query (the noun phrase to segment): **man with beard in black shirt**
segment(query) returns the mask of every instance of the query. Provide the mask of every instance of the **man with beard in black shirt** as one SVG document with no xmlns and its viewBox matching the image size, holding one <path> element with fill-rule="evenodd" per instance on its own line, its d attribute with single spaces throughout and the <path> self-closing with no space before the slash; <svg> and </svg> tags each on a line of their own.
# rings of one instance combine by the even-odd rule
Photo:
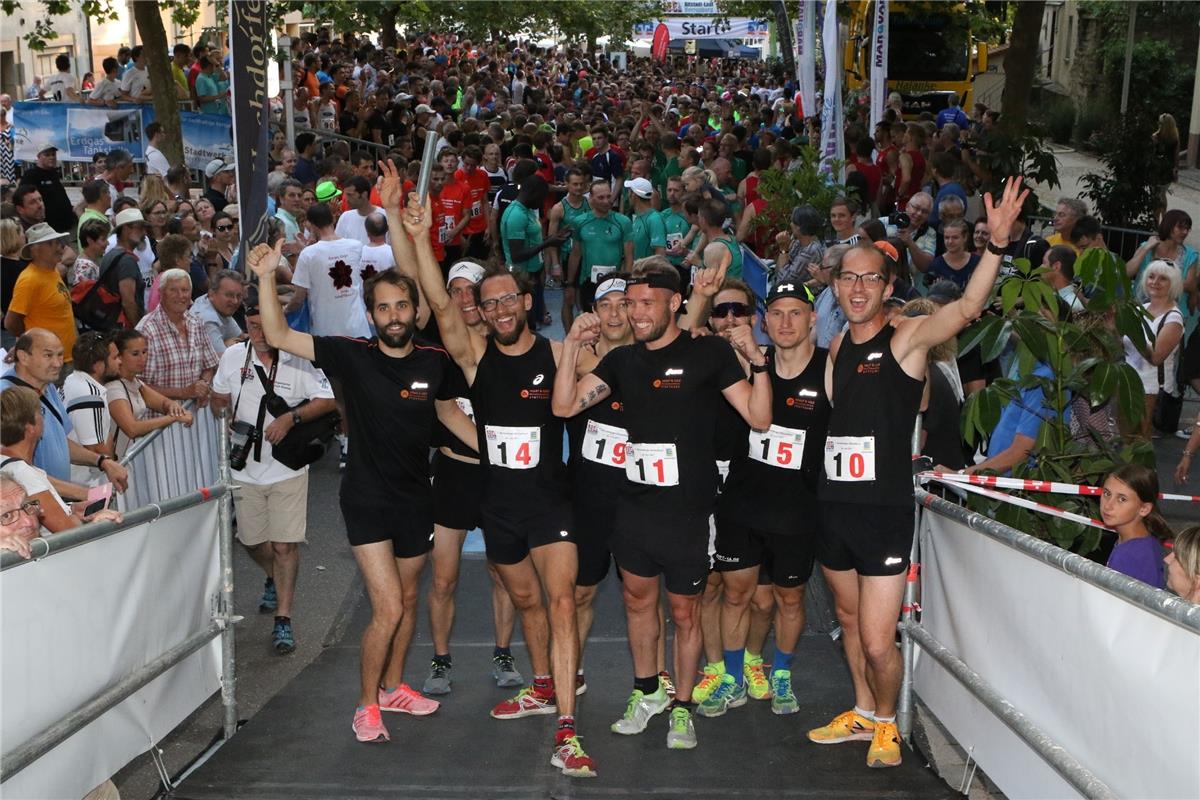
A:
<svg viewBox="0 0 1200 800">
<path fill-rule="evenodd" d="M 361 693 L 352 727 L 359 741 L 370 742 L 390 739 L 380 715 L 381 709 L 424 716 L 437 710 L 438 703 L 422 696 L 402 681 L 404 659 L 415 628 L 419 578 L 433 540 L 433 506 L 428 453 L 439 420 L 466 442 L 474 444 L 474 430 L 453 399 L 462 392 L 457 371 L 445 351 L 413 343 L 420 294 L 412 279 L 391 268 L 371 278 L 364 287 L 364 300 L 379 338 L 316 337 L 289 329 L 279 304 L 264 302 L 261 306 L 262 327 L 269 345 L 318 363 L 329 376 L 342 379 L 350 436 L 354 443 L 339 494 L 348 537 L 366 584 L 373 615 L 362 640 Z M 276 295 L 275 272 L 282 254 L 282 238 L 274 246 L 260 245 L 251 252 L 247 262 L 259 278 L 261 296 L 269 298 Z"/>
</svg>

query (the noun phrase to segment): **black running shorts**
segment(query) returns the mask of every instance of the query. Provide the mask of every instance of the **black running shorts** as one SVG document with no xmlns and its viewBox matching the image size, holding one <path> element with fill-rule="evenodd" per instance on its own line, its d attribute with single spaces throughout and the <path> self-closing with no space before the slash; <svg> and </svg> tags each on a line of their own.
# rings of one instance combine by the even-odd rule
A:
<svg viewBox="0 0 1200 800">
<path fill-rule="evenodd" d="M 693 596 L 702 593 L 709 571 L 710 559 L 708 551 L 709 533 L 709 516 L 688 516 L 681 513 L 666 515 L 644 510 L 623 500 L 617 504 L 615 530 L 612 540 L 612 552 L 620 568 L 640 577 L 664 576 L 667 591 L 678 595 Z"/>
<path fill-rule="evenodd" d="M 716 552 L 714 558 L 714 569 L 719 572 L 729 572 L 756 566 L 760 567 L 760 583 L 792 588 L 805 584 L 811 575 L 814 559 L 814 544 L 811 536 L 804 534 L 782 535 L 748 527 L 725 514 L 717 514 Z"/>
<path fill-rule="evenodd" d="M 395 558 L 412 558 L 427 554 L 433 547 L 433 506 L 419 506 L 409 503 L 386 507 L 373 506 L 341 496 L 340 503 L 349 542 L 353 547 L 383 541 L 391 541 Z"/>
<path fill-rule="evenodd" d="M 481 525 L 481 501 L 484 485 L 485 467 L 446 456 L 440 452 L 434 455 L 433 472 L 433 496 L 434 520 L 436 524 L 454 530 L 471 530 Z"/>
<path fill-rule="evenodd" d="M 837 571 L 856 570 L 860 575 L 875 576 L 890 576 L 905 572 L 908 568 L 913 539 L 915 507 L 911 504 L 900 506 L 881 506 L 833 502 L 822 502 L 820 510 L 821 517 L 815 551 L 817 560 L 826 568 Z"/>
<path fill-rule="evenodd" d="M 482 526 L 487 558 L 495 564 L 512 565 L 521 562 L 533 548 L 559 542 L 576 543 L 571 505 L 564 500 L 547 506 L 531 510 L 527 516 L 503 516 L 492 513 L 485 509 L 482 513 Z"/>
</svg>

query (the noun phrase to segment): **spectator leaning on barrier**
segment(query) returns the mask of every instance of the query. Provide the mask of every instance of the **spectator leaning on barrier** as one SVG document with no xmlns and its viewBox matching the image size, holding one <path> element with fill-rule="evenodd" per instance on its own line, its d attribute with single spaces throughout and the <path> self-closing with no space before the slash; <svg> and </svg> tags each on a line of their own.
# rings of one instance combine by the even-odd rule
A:
<svg viewBox="0 0 1200 800">
<path fill-rule="evenodd" d="M 64 250 L 64 241 L 69 234 L 55 232 L 49 225 L 43 223 L 32 227 L 26 233 L 27 242 L 20 255 L 30 260 L 16 280 L 4 322 L 5 330 L 18 337 L 29 329 L 44 328 L 53 333 L 65 348 L 73 347 L 76 336 L 76 325 L 69 292 L 58 269 Z"/>
<path fill-rule="evenodd" d="M 1183 599 L 1194 604 L 1200 604 L 1200 525 L 1191 525 L 1176 535 L 1173 548 L 1165 556 L 1167 588 Z M 10 507 L 7 502 L 1 507 L 6 510 Z M 6 530 L 0 527 L 0 532 Z"/>
<path fill-rule="evenodd" d="M 110 459 L 115 458 L 115 433 L 108 410 L 106 383 L 117 379 L 120 360 L 117 348 L 109 334 L 96 332 L 84 332 L 76 342 L 73 351 L 76 368 L 66 379 L 63 386 L 65 404 L 71 423 L 68 439 L 80 445 L 98 456 L 103 455 Z M 107 482 L 107 477 L 95 466 L 73 464 L 71 468 L 71 481 L 78 484 L 92 486 Z"/>
<path fill-rule="evenodd" d="M 293 469 L 275 458 L 275 449 L 295 427 L 319 419 L 336 409 L 333 393 L 325 374 L 305 360 L 270 347 L 263 334 L 256 287 L 249 288 L 245 309 L 249 340 L 232 345 L 223 355 L 212 385 L 214 410 L 233 404 L 232 424 L 254 428 L 246 445 L 250 451 L 242 468 L 232 470 L 240 489 L 237 506 L 238 538 L 267 575 L 260 611 L 276 612 L 271 644 L 279 655 L 295 650 L 291 616 L 299 564 L 299 543 L 306 541 L 308 466 Z M 262 299 L 267 302 L 279 302 L 273 295 Z"/>
<path fill-rule="evenodd" d="M 58 491 L 46 472 L 31 463 L 34 451 L 43 434 L 45 415 L 40 411 L 38 394 L 27 387 L 13 386 L 0 390 L 0 471 L 8 474 L 21 484 L 30 498 L 38 501 L 41 508 L 41 523 L 47 531 L 54 533 L 76 527 L 86 521 L 110 520 L 121 521 L 121 515 L 106 508 L 84 517 L 84 509 L 87 504 L 86 490 L 72 484 L 66 484 L 77 494 L 82 494 L 82 498 L 73 505 L 68 503 Z"/>
<path fill-rule="evenodd" d="M 118 377 L 105 384 L 109 413 L 115 426 L 115 454 L 122 459 L 133 441 L 155 430 L 180 422 L 187 426 L 192 424 L 193 416 L 178 402 L 167 398 L 147 386 L 140 378 L 146 364 L 148 345 L 146 337 L 138 330 L 122 330 L 115 333 L 113 340 L 118 352 Z"/>
<path fill-rule="evenodd" d="M 146 66 L 146 57 L 143 46 L 139 45 L 130 49 L 130 55 L 133 66 L 125 69 L 121 79 L 121 99 L 131 102 L 139 103 L 152 102 L 153 94 Z"/>
<path fill-rule="evenodd" d="M 14 478 L 6 473 L 0 472 L 0 550 L 12 551 L 25 558 L 31 557 L 30 542 L 39 535 L 41 504 L 29 498 L 23 486 Z"/>
<path fill-rule="evenodd" d="M 103 60 L 102 65 L 104 76 L 95 84 L 86 101 L 89 105 L 102 105 L 115 108 L 121 95 L 120 80 L 118 75 L 119 63 L 116 58 L 110 56 Z"/>
<path fill-rule="evenodd" d="M 138 323 L 137 329 L 146 336 L 149 346 L 143 378 L 151 388 L 170 399 L 178 400 L 195 399 L 198 408 L 206 406 L 211 392 L 211 379 L 219 361 L 199 316 L 189 310 L 191 303 L 191 278 L 185 270 L 169 269 L 160 275 L 161 304 Z"/>
<path fill-rule="evenodd" d="M 220 356 L 231 346 L 245 339 L 245 335 L 233 316 L 243 302 L 245 279 L 241 273 L 223 268 L 212 275 L 208 292 L 194 302 L 191 310 L 203 321 L 205 330 L 215 352 Z"/>
</svg>

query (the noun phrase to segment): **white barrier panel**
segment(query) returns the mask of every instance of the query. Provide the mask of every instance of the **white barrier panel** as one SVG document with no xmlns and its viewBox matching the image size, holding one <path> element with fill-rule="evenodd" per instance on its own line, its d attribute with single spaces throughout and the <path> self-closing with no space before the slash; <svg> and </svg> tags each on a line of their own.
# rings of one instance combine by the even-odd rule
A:
<svg viewBox="0 0 1200 800">
<path fill-rule="evenodd" d="M 167 427 L 126 465 L 130 473 L 129 490 L 118 498 L 118 509 L 127 510 L 141 507 L 192 492 L 201 487 L 215 485 L 218 481 L 217 437 L 220 431 L 221 421 L 214 417 L 210 409 L 193 409 L 194 422 L 191 428 L 178 424 Z"/>
<path fill-rule="evenodd" d="M 81 706 L 124 677 L 212 624 L 219 598 L 218 502 L 211 501 L 55 554 L 41 562 L 27 562 L 0 574 L 0 643 L 0 751 L 8 753 Z M 78 800 L 168 733 L 220 687 L 220 641 L 218 637 L 0 785 L 4 798 L 60 798 Z"/>
<path fill-rule="evenodd" d="M 1200 798 L 1200 772 L 1196 766 L 1196 711 L 1200 706 L 1200 636 L 1132 603 L 925 508 L 921 528 L 923 627 L 1119 796 L 1134 798 Z M 918 649 L 915 691 L 952 735 L 1008 797 L 1015 798 L 1071 798 L 1082 796 L 944 669 Z"/>
</svg>

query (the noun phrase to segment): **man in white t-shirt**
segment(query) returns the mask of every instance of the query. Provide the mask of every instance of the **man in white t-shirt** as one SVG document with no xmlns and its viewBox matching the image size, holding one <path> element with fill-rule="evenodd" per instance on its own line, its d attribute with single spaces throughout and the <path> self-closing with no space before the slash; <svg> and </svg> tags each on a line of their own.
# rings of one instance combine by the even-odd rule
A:
<svg viewBox="0 0 1200 800">
<path fill-rule="evenodd" d="M 391 245 L 387 240 L 388 227 L 386 218 L 383 213 L 376 212 L 369 215 L 365 221 L 365 229 L 369 242 L 362 248 L 360 277 L 364 283 L 371 277 L 396 266 L 396 261 Z"/>
<path fill-rule="evenodd" d="M 57 102 L 78 102 L 80 98 L 78 78 L 70 71 L 70 57 L 64 53 L 58 55 L 55 60 L 56 72 L 43 79 L 43 94 L 50 100 Z"/>
<path fill-rule="evenodd" d="M 118 76 L 119 68 L 119 63 L 116 58 L 109 56 L 101 63 L 105 74 L 95 84 L 87 99 L 87 103 L 93 105 L 104 105 L 112 107 L 116 106 L 121 93 L 120 80 Z"/>
<path fill-rule="evenodd" d="M 371 185 L 368 179 L 360 175 L 355 175 L 347 181 L 343 188 L 343 193 L 346 203 L 346 209 L 338 219 L 336 226 L 336 236 L 347 239 L 353 239 L 364 245 L 369 244 L 369 238 L 365 230 L 365 220 L 371 213 L 378 213 L 383 211 L 372 204 L 370 197 Z"/>
<path fill-rule="evenodd" d="M 267 575 L 259 611 L 275 614 L 271 646 L 281 655 L 296 649 L 291 622 L 292 603 L 299 570 L 299 544 L 306 541 L 308 466 L 294 469 L 276 460 L 274 449 L 296 425 L 316 420 L 336 409 L 332 390 L 325 374 L 305 360 L 269 346 L 262 331 L 256 287 L 250 287 L 244 308 L 250 340 L 233 345 L 225 351 L 213 380 L 213 411 L 229 406 L 234 407 L 234 421 L 256 427 L 244 468 L 233 470 L 233 478 L 240 487 L 236 507 L 239 539 Z M 267 400 L 267 384 L 277 399 Z M 273 295 L 262 300 L 277 302 Z"/>
<path fill-rule="evenodd" d="M 145 152 L 146 168 L 148 173 L 165 177 L 171 166 L 168 160 L 159 147 L 165 137 L 161 123 L 154 121 L 145 126 L 145 133 L 148 144 Z"/>
<path fill-rule="evenodd" d="M 123 100 L 140 103 L 152 101 L 153 96 L 146 66 L 146 58 L 141 44 L 130 49 L 133 67 L 127 69 L 121 79 L 121 91 Z"/>
<path fill-rule="evenodd" d="M 294 295 L 287 309 L 289 313 L 300 308 L 307 298 L 311 317 L 311 334 L 320 336 L 370 337 L 370 331 L 362 296 L 361 258 L 362 244 L 356 240 L 337 237 L 334 227 L 332 213 L 328 203 L 313 203 L 306 213 L 306 220 L 318 239 L 300 252 L 293 277 Z"/>
<path fill-rule="evenodd" d="M 104 333 L 86 332 L 78 337 L 73 348 L 74 370 L 64 381 L 63 391 L 66 407 L 73 428 L 67 436 L 95 454 L 116 458 L 113 422 L 107 408 L 107 396 L 106 383 L 118 378 L 119 358 L 118 349 L 111 336 Z M 107 476 L 94 466 L 71 464 L 71 482 L 88 486 L 95 486 L 108 482 Z"/>
</svg>

